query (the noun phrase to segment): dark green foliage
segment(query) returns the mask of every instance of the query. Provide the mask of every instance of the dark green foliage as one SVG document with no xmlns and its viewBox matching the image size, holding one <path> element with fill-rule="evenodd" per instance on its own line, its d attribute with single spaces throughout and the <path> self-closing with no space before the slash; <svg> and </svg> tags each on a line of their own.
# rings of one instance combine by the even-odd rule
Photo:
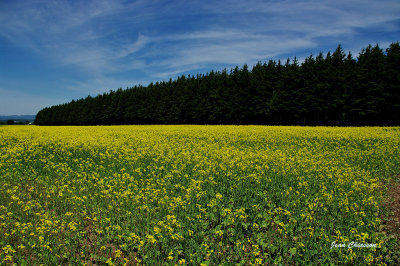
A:
<svg viewBox="0 0 400 266">
<path fill-rule="evenodd" d="M 174 80 L 152 83 L 145 87 L 140 85 L 124 90 L 111 91 L 95 97 L 90 96 L 64 104 L 45 108 L 37 114 L 35 124 L 40 125 L 157 124 L 253 124 L 286 125 L 400 125 L 400 44 L 392 43 L 385 53 L 378 45 L 364 48 L 355 60 L 350 52 L 346 55 L 340 44 L 333 53 L 329 53 L 325 56 L 321 53 L 314 58 L 311 54 L 301 65 L 295 57 L 292 61 L 288 59 L 285 64 L 271 60 L 267 63 L 259 63 L 250 70 L 247 65 L 233 69 L 220 71 L 194 76 L 182 76 Z"/>
</svg>

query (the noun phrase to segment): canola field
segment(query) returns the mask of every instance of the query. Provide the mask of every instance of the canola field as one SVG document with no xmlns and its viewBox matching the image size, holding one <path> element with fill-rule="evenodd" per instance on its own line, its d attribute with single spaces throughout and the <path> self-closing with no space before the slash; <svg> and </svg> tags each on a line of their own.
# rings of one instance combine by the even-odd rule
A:
<svg viewBox="0 0 400 266">
<path fill-rule="evenodd" d="M 0 264 L 36 265 L 40 264 L 107 265 L 172 265 L 177 264 L 198 265 L 239 264 L 243 265 L 357 263 L 392 263 L 395 239 L 384 232 L 382 215 L 386 212 L 382 204 L 385 200 L 388 180 L 400 174 L 400 128 L 365 127 L 361 128 L 241 126 L 151 126 L 52 127 L 22 126 L 0 126 Z"/>
</svg>

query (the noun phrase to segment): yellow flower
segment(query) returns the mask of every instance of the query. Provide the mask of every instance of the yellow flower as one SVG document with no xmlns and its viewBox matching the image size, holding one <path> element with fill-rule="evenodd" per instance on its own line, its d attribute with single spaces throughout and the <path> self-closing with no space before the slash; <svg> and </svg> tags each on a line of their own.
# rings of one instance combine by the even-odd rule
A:
<svg viewBox="0 0 400 266">
<path fill-rule="evenodd" d="M 107 259 L 109 260 L 106 261 L 106 264 L 110 265 L 114 265 L 114 264 L 111 257 Z"/>
<path fill-rule="evenodd" d="M 155 236 L 151 235 L 147 235 L 147 238 L 150 242 L 151 243 L 153 244 L 158 241 L 153 237 Z"/>
<path fill-rule="evenodd" d="M 121 250 L 116 250 L 115 253 L 115 258 L 119 258 L 120 257 L 122 253 Z"/>
<path fill-rule="evenodd" d="M 154 227 L 154 232 L 156 235 L 160 233 L 161 231 L 162 230 L 158 227 Z"/>
</svg>

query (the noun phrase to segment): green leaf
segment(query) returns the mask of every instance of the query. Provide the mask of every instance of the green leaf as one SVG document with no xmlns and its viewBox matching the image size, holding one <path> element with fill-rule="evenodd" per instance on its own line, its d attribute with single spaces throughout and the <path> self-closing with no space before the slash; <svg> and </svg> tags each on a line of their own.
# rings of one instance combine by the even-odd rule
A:
<svg viewBox="0 0 400 266">
<path fill-rule="evenodd" d="M 251 223 L 248 223 L 242 222 L 242 226 L 246 229 L 244 230 L 247 230 L 250 224 Z"/>
<path fill-rule="evenodd" d="M 269 224 L 268 222 L 264 221 L 263 221 L 260 226 L 262 228 L 267 228 Z"/>
<path fill-rule="evenodd" d="M 289 253 L 290 251 L 291 256 L 295 255 L 297 252 L 296 248 L 290 248 Z"/>
</svg>

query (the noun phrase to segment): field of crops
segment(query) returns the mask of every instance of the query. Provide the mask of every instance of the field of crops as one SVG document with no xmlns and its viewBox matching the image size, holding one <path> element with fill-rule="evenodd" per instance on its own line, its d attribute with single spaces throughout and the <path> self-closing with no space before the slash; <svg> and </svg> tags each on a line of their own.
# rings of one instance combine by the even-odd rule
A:
<svg viewBox="0 0 400 266">
<path fill-rule="evenodd" d="M 301 264 L 313 262 L 326 263 L 392 263 L 391 253 L 396 240 L 382 233 L 382 203 L 385 199 L 387 180 L 400 173 L 400 128 L 267 127 L 263 126 L 144 126 L 66 127 L 2 126 L 0 132 L 0 264 L 129 264 L 180 264 L 211 265 L 229 262 L 245 264 Z"/>
</svg>

